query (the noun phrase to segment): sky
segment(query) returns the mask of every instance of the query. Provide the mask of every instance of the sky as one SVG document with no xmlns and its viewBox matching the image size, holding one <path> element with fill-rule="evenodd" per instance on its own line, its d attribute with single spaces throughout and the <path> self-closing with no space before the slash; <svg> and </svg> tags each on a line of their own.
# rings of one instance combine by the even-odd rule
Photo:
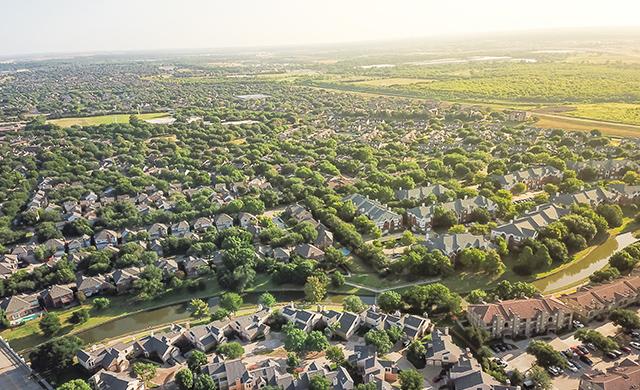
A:
<svg viewBox="0 0 640 390">
<path fill-rule="evenodd" d="M 70 53 L 141 50 L 188 49 L 298 45 L 386 40 L 494 32 L 539 29 L 640 26 L 640 0 L 456 0 L 163 0 L 0 0 L 0 57 L 20 54 L 51 53 Z"/>
</svg>

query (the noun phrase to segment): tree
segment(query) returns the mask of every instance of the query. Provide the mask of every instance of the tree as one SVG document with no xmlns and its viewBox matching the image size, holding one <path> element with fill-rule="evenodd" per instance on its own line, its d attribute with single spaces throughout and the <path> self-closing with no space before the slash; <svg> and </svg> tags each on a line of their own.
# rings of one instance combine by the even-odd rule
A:
<svg viewBox="0 0 640 390">
<path fill-rule="evenodd" d="M 192 316 L 197 318 L 201 318 L 205 316 L 209 315 L 209 305 L 204 301 L 200 299 L 192 299 L 190 302 L 190 306 L 192 310 Z"/>
<path fill-rule="evenodd" d="M 378 296 L 377 303 L 382 311 L 389 313 L 394 312 L 402 308 L 402 298 L 400 294 L 394 291 L 386 291 Z"/>
<path fill-rule="evenodd" d="M 629 332 L 633 331 L 640 328 L 640 316 L 634 310 L 624 309 L 615 309 L 610 313 L 609 318 L 615 325 L 622 327 L 624 331 Z"/>
<path fill-rule="evenodd" d="M 194 350 L 191 355 L 188 359 L 187 364 L 189 369 L 194 373 L 199 374 L 201 371 L 201 367 L 207 363 L 207 355 L 202 352 L 198 350 Z"/>
<path fill-rule="evenodd" d="M 604 204 L 597 205 L 596 212 L 605 219 L 607 223 L 609 228 L 618 227 L 622 225 L 624 216 L 620 206 L 615 204 L 614 205 Z"/>
<path fill-rule="evenodd" d="M 73 365 L 73 361 L 77 353 L 82 346 L 82 340 L 75 336 L 68 336 L 63 338 L 58 338 L 36 347 L 29 355 L 32 368 L 40 372 L 48 372 L 54 377 L 63 372 Z"/>
<path fill-rule="evenodd" d="M 344 285 L 346 281 L 345 277 L 342 273 L 338 272 L 334 272 L 331 276 L 331 283 L 334 287 L 338 288 L 343 286 Z"/>
<path fill-rule="evenodd" d="M 618 343 L 614 340 L 612 338 L 606 337 L 599 332 L 594 330 L 584 328 L 580 329 L 574 334 L 575 338 L 585 343 L 592 343 L 597 348 L 601 350 L 605 353 L 615 349 L 618 349 L 619 347 Z"/>
<path fill-rule="evenodd" d="M 223 308 L 219 308 L 213 312 L 211 316 L 211 320 L 214 321 L 222 320 L 223 319 L 228 317 L 230 313 L 229 312 L 229 311 Z"/>
<path fill-rule="evenodd" d="M 132 367 L 132 370 L 138 378 L 142 379 L 145 384 L 147 384 L 156 376 L 157 368 L 156 364 L 140 362 L 135 362 Z"/>
<path fill-rule="evenodd" d="M 108 298 L 100 297 L 93 300 L 93 306 L 96 311 L 100 311 L 104 310 L 110 306 L 111 302 Z"/>
<path fill-rule="evenodd" d="M 628 252 L 624 251 L 619 251 L 612 255 L 609 259 L 609 264 L 617 269 L 621 274 L 625 274 L 631 271 L 635 267 L 639 260 L 633 258 Z"/>
<path fill-rule="evenodd" d="M 408 353 L 416 359 L 423 359 L 426 353 L 426 348 L 423 343 L 419 340 L 415 340 L 409 345 L 408 349 Z"/>
<path fill-rule="evenodd" d="M 454 225 L 458 222 L 458 218 L 456 214 L 451 210 L 447 210 L 439 206 L 435 208 L 434 213 L 432 220 L 432 226 L 435 228 L 440 228 L 447 229 Z"/>
<path fill-rule="evenodd" d="M 240 343 L 236 342 L 228 342 L 220 345 L 217 349 L 217 353 L 218 353 L 224 356 L 228 359 L 236 359 L 240 357 L 244 354 L 244 349 Z"/>
<path fill-rule="evenodd" d="M 184 368 L 176 373 L 175 377 L 175 381 L 178 386 L 180 390 L 192 390 L 194 383 L 194 376 L 192 371 L 188 368 Z"/>
<path fill-rule="evenodd" d="M 313 377 L 312 377 L 310 381 L 309 388 L 311 390 L 328 390 L 332 389 L 332 385 L 330 381 L 323 375 L 317 375 Z"/>
<path fill-rule="evenodd" d="M 366 307 L 362 301 L 358 296 L 354 295 L 350 295 L 350 296 L 345 297 L 343 301 L 343 310 L 348 311 L 356 313 L 360 313 L 365 310 Z"/>
<path fill-rule="evenodd" d="M 60 331 L 61 327 L 61 323 L 59 317 L 54 313 L 46 313 L 40 321 L 39 326 L 41 330 L 45 336 L 50 337 L 54 335 Z"/>
<path fill-rule="evenodd" d="M 398 325 L 393 325 L 386 330 L 388 336 L 391 342 L 395 344 L 397 342 L 405 336 L 405 333 L 402 328 Z"/>
<path fill-rule="evenodd" d="M 259 298 L 258 302 L 265 307 L 269 308 L 271 307 L 277 302 L 275 297 L 271 294 L 268 292 L 264 292 Z"/>
<path fill-rule="evenodd" d="M 161 269 L 153 265 L 148 265 L 140 275 L 140 278 L 134 281 L 134 288 L 136 289 L 139 300 L 144 301 L 153 299 L 166 290 L 163 281 L 163 273 Z"/>
<path fill-rule="evenodd" d="M 404 231 L 401 237 L 400 241 L 402 245 L 407 246 L 414 244 L 417 241 L 415 236 L 409 230 L 405 230 L 407 231 Z"/>
<path fill-rule="evenodd" d="M 458 261 L 462 267 L 476 271 L 482 268 L 486 259 L 486 255 L 484 251 L 478 248 L 464 248 L 458 256 Z"/>
<path fill-rule="evenodd" d="M 193 390 L 216 390 L 216 386 L 214 382 L 212 377 L 209 375 L 198 375 L 194 381 Z"/>
<path fill-rule="evenodd" d="M 341 347 L 337 345 L 333 345 L 328 347 L 325 352 L 327 359 L 336 365 L 339 365 L 343 363 L 345 358 L 344 353 Z"/>
<path fill-rule="evenodd" d="M 402 370 L 399 375 L 400 385 L 401 390 L 421 390 L 423 387 L 423 383 L 424 381 L 422 375 L 417 371 L 413 369 L 406 370 Z"/>
<path fill-rule="evenodd" d="M 287 366 L 293 369 L 298 367 L 299 365 L 300 367 L 301 360 L 297 353 L 293 352 L 289 352 L 287 356 Z"/>
<path fill-rule="evenodd" d="M 86 322 L 89 319 L 90 315 L 89 310 L 85 308 L 80 309 L 74 312 L 73 313 L 70 319 L 72 323 L 78 324 Z"/>
<path fill-rule="evenodd" d="M 620 272 L 617 268 L 611 267 L 601 270 L 595 271 L 590 277 L 590 281 L 593 283 L 598 283 L 610 281 L 620 277 Z"/>
<path fill-rule="evenodd" d="M 479 289 L 475 289 L 471 291 L 470 291 L 468 295 L 465 298 L 467 302 L 474 304 L 478 304 L 487 301 L 487 293 L 483 290 Z"/>
<path fill-rule="evenodd" d="M 299 353 L 304 349 L 307 337 L 307 333 L 302 330 L 298 328 L 292 323 L 288 323 L 283 327 L 283 331 L 285 335 L 284 343 L 284 347 L 286 351 Z"/>
<path fill-rule="evenodd" d="M 304 349 L 308 351 L 317 352 L 325 350 L 330 345 L 328 341 L 326 336 L 320 331 L 314 330 L 316 331 L 312 331 L 308 334 L 304 343 Z"/>
<path fill-rule="evenodd" d="M 391 349 L 393 345 L 386 331 L 382 330 L 372 329 L 365 334 L 365 342 L 366 344 L 375 346 L 378 353 L 382 355 L 388 353 Z"/>
<path fill-rule="evenodd" d="M 243 299 L 239 294 L 231 292 L 226 292 L 228 293 L 223 294 L 221 298 L 219 303 L 221 307 L 229 311 L 230 312 L 234 313 L 241 307 L 243 303 Z"/>
<path fill-rule="evenodd" d="M 327 292 L 327 284 L 326 280 L 321 278 L 317 276 L 309 276 L 306 281 L 304 288 L 306 300 L 311 303 L 316 303 L 321 301 L 325 296 Z"/>
<path fill-rule="evenodd" d="M 535 356 L 538 364 L 544 367 L 555 366 L 562 367 L 562 368 L 566 367 L 566 360 L 561 353 L 555 350 L 552 346 L 545 342 L 537 340 L 532 340 L 529 344 L 526 351 L 531 354 Z"/>
<path fill-rule="evenodd" d="M 87 382 L 82 379 L 75 379 L 58 386 L 56 390 L 91 390 L 91 388 Z"/>
<path fill-rule="evenodd" d="M 529 371 L 527 375 L 528 379 L 530 379 L 534 384 L 534 390 L 550 390 L 553 388 L 551 379 L 547 372 L 542 367 L 535 365 Z"/>
</svg>

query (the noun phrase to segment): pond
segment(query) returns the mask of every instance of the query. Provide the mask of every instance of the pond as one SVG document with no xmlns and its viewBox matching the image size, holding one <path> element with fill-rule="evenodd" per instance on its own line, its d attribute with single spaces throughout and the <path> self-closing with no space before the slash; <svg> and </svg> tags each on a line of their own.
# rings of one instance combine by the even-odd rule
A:
<svg viewBox="0 0 640 390">
<path fill-rule="evenodd" d="M 586 279 L 596 271 L 603 269 L 608 263 L 609 257 L 617 251 L 622 249 L 632 244 L 638 240 L 629 232 L 610 238 L 589 253 L 583 258 L 558 272 L 535 281 L 532 284 L 542 292 L 547 294 L 560 291 L 579 284 Z"/>
</svg>

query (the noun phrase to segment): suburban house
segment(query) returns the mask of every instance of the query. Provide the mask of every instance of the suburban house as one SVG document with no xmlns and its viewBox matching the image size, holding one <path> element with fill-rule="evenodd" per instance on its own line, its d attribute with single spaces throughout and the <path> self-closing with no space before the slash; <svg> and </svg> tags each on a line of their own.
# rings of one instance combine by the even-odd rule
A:
<svg viewBox="0 0 640 390">
<path fill-rule="evenodd" d="M 297 203 L 290 205 L 284 210 L 283 215 L 287 218 L 291 218 L 299 222 L 308 221 L 312 221 L 315 226 L 315 221 L 311 212 L 304 207 Z"/>
<path fill-rule="evenodd" d="M 402 226 L 402 216 L 392 211 L 386 206 L 375 200 L 370 199 L 366 196 L 359 194 L 353 194 L 343 198 L 343 202 L 351 201 L 356 208 L 357 214 L 366 216 L 384 233 L 400 230 Z"/>
<path fill-rule="evenodd" d="M 594 160 L 578 162 L 567 162 L 567 167 L 572 170 L 576 171 L 579 175 L 587 168 L 595 170 L 597 179 L 608 179 L 621 177 L 629 170 L 638 170 L 639 166 L 636 162 L 624 159 L 609 159 L 605 160 Z"/>
<path fill-rule="evenodd" d="M 307 243 L 303 243 L 295 247 L 295 253 L 301 257 L 306 259 L 321 260 L 324 258 L 325 252 L 313 245 Z"/>
<path fill-rule="evenodd" d="M 611 184 L 607 187 L 613 192 L 616 193 L 618 198 L 618 202 L 624 204 L 629 204 L 640 200 L 640 185 L 615 184 Z"/>
<path fill-rule="evenodd" d="M 398 373 L 399 373 L 398 369 L 393 362 L 380 360 L 374 346 L 368 345 L 356 345 L 354 348 L 354 354 L 350 355 L 347 359 L 352 366 L 356 368 L 356 372 L 360 375 L 364 384 L 370 383 L 391 382 L 396 382 Z"/>
<path fill-rule="evenodd" d="M 227 341 L 225 334 L 230 328 L 229 325 L 229 321 L 221 320 L 212 322 L 212 323 L 188 328 L 183 334 L 187 340 L 193 344 L 198 349 L 204 352 L 210 351 L 218 345 Z"/>
<path fill-rule="evenodd" d="M 605 371 L 599 370 L 586 371 L 581 377 L 578 390 L 633 390 L 638 389 L 640 382 L 640 361 L 634 361 L 630 358 L 625 358 L 624 360 Z"/>
<path fill-rule="evenodd" d="M 145 390 L 146 388 L 144 382 L 136 378 L 131 377 L 125 373 L 119 373 L 103 370 L 101 370 L 90 378 L 89 381 L 95 390 Z"/>
<path fill-rule="evenodd" d="M 171 233 L 173 236 L 182 237 L 186 235 L 186 234 L 190 232 L 190 226 L 188 222 L 183 220 L 172 225 L 171 228 Z"/>
<path fill-rule="evenodd" d="M 119 343 L 111 347 L 106 348 L 102 346 L 97 345 L 88 350 L 81 349 L 76 355 L 79 363 L 89 372 L 93 372 L 99 369 L 115 372 L 121 372 L 126 371 L 129 367 L 129 362 L 126 356 L 133 352 L 133 343 L 125 344 Z"/>
<path fill-rule="evenodd" d="M 552 203 L 569 207 L 574 204 L 585 204 L 594 207 L 604 203 L 613 203 L 617 198 L 616 193 L 599 187 L 572 194 L 560 194 L 554 197 L 551 201 Z"/>
<path fill-rule="evenodd" d="M 247 228 L 252 225 L 257 224 L 257 217 L 252 214 L 244 212 L 242 212 L 238 214 L 238 220 L 241 227 L 246 229 Z"/>
<path fill-rule="evenodd" d="M 5 298 L 0 301 L 0 307 L 4 312 L 5 317 L 9 321 L 9 325 L 12 326 L 18 325 L 30 320 L 40 317 L 43 313 L 37 294 L 24 294 L 22 295 L 15 295 Z"/>
<path fill-rule="evenodd" d="M 519 390 L 520 386 L 513 386 L 503 385 L 491 376 L 483 371 L 481 366 L 468 351 L 465 355 L 461 356 L 455 364 L 448 372 L 447 382 L 450 388 L 457 390 Z"/>
<path fill-rule="evenodd" d="M 240 338 L 246 341 L 253 341 L 268 334 L 270 329 L 268 325 L 265 322 L 271 314 L 271 310 L 267 308 L 264 308 L 253 314 L 239 317 L 230 323 L 230 328 L 237 333 Z"/>
<path fill-rule="evenodd" d="M 155 358 L 164 364 L 172 362 L 180 355 L 180 350 L 173 344 L 183 335 L 183 330 L 181 327 L 174 325 L 170 331 L 161 333 L 156 335 L 152 334 L 136 341 L 133 345 L 133 350 L 137 355 L 141 355 L 147 358 Z"/>
<path fill-rule="evenodd" d="M 536 238 L 540 229 L 570 213 L 570 211 L 553 204 L 545 204 L 537 207 L 523 216 L 508 223 L 491 230 L 491 238 L 503 237 L 509 244 L 517 244 L 527 239 L 532 239 Z"/>
<path fill-rule="evenodd" d="M 360 327 L 364 323 L 362 318 L 360 315 L 345 311 L 337 318 L 337 325 L 332 330 L 333 334 L 347 341 Z M 327 324 L 330 326 L 333 324 Z"/>
<path fill-rule="evenodd" d="M 118 234 L 112 230 L 104 229 L 97 233 L 94 237 L 95 244 L 98 249 L 103 249 L 109 246 L 116 246 L 118 243 Z"/>
<path fill-rule="evenodd" d="M 376 305 L 371 305 L 365 312 L 361 313 L 362 321 L 362 325 L 375 329 L 386 330 L 394 326 L 400 327 L 405 335 L 405 339 L 410 340 L 414 340 L 419 338 L 426 334 L 430 328 L 431 324 L 430 320 L 426 316 L 408 315 L 402 315 L 398 312 L 391 314 L 387 314 L 380 312 Z"/>
<path fill-rule="evenodd" d="M 167 236 L 168 234 L 169 229 L 168 229 L 167 225 L 160 223 L 154 223 L 154 224 L 150 226 L 148 230 L 149 238 L 153 240 L 154 239 L 159 239 Z"/>
<path fill-rule="evenodd" d="M 46 247 L 48 251 L 54 255 L 55 257 L 59 257 L 65 254 L 66 246 L 65 241 L 64 241 L 60 239 L 53 239 L 53 238 L 44 242 L 44 247 Z"/>
<path fill-rule="evenodd" d="M 415 232 L 426 232 L 431 225 L 435 213 L 438 208 L 454 212 L 458 219 L 458 223 L 463 223 L 468 222 L 468 218 L 471 212 L 476 209 L 486 209 L 492 216 L 497 210 L 497 205 L 489 199 L 483 196 L 478 196 L 470 198 L 458 199 L 450 202 L 436 204 L 428 206 L 422 206 L 411 208 L 406 211 L 407 219 L 407 224 L 410 229 Z"/>
<path fill-rule="evenodd" d="M 113 287 L 110 283 L 107 282 L 105 277 L 101 275 L 96 276 L 82 276 L 76 281 L 77 291 L 83 293 L 87 297 L 98 294 L 102 293 L 104 291 Z"/>
<path fill-rule="evenodd" d="M 427 234 L 424 245 L 431 250 L 438 250 L 446 256 L 453 258 L 464 249 L 471 248 L 486 249 L 493 246 L 491 242 L 482 236 L 478 236 L 467 233 L 457 233 L 455 234 L 449 234 L 435 235 Z"/>
<path fill-rule="evenodd" d="M 324 250 L 329 247 L 333 245 L 334 241 L 334 236 L 332 232 L 324 226 L 325 225 L 320 224 L 317 229 L 318 234 L 316 239 L 313 244 L 318 248 Z"/>
<path fill-rule="evenodd" d="M 573 316 L 571 308 L 561 301 L 553 297 L 543 297 L 541 298 L 516 299 L 484 304 L 470 304 L 467 309 L 467 318 L 471 324 L 488 332 L 492 338 L 498 338 L 507 337 L 512 338 L 525 337 L 552 332 L 556 333 L 561 330 L 571 327 Z"/>
<path fill-rule="evenodd" d="M 225 213 L 221 213 L 215 217 L 215 225 L 218 230 L 224 230 L 233 227 L 233 225 L 234 221 L 232 217 Z"/>
<path fill-rule="evenodd" d="M 118 294 L 124 293 L 130 291 L 133 287 L 134 282 L 139 279 L 139 275 L 142 271 L 142 269 L 137 267 L 131 267 L 123 269 L 118 269 L 114 271 L 110 274 L 111 279 L 115 286 Z"/>
<path fill-rule="evenodd" d="M 412 189 L 401 189 L 395 192 L 395 198 L 401 201 L 406 200 L 411 200 L 418 201 L 428 199 L 432 199 L 435 201 L 441 199 L 452 191 L 440 184 L 434 185 L 429 185 Z"/>
<path fill-rule="evenodd" d="M 538 190 L 548 183 L 557 183 L 562 179 L 563 175 L 560 170 L 550 166 L 543 166 L 539 167 L 535 167 L 506 174 L 507 175 L 497 175 L 491 176 L 491 180 L 495 183 L 499 185 L 502 189 L 511 190 L 517 183 L 521 183 L 525 184 L 528 190 Z"/>
<path fill-rule="evenodd" d="M 431 335 L 432 339 L 427 344 L 425 359 L 427 365 L 441 367 L 448 367 L 456 363 L 463 354 L 459 346 L 453 343 L 451 335 L 449 333 L 449 329 L 445 327 L 443 330 L 436 329 Z"/>
<path fill-rule="evenodd" d="M 292 302 L 281 310 L 281 314 L 289 321 L 294 323 L 296 327 L 308 333 L 313 330 L 316 325 L 322 319 L 322 315 L 320 313 L 307 310 L 296 309 Z"/>
<path fill-rule="evenodd" d="M 249 373 L 246 367 L 241 360 L 223 360 L 220 356 L 216 355 L 213 359 L 213 361 L 202 368 L 202 372 L 211 376 L 216 384 L 216 388 L 220 390 L 237 390 L 252 389 L 254 385 L 254 379 Z"/>
<path fill-rule="evenodd" d="M 608 283 L 582 287 L 575 292 L 571 294 L 561 296 L 560 300 L 564 302 L 575 314 L 580 320 L 589 321 L 596 317 L 605 317 L 611 310 L 640 302 L 640 276 L 632 276 L 618 279 Z"/>
<path fill-rule="evenodd" d="M 205 259 L 198 257 L 188 256 L 182 263 L 185 272 L 188 277 L 195 277 L 209 270 L 210 269 L 209 264 Z"/>
<path fill-rule="evenodd" d="M 65 286 L 57 285 L 53 285 L 46 290 L 43 294 L 42 298 L 46 306 L 52 308 L 59 308 L 68 305 L 74 301 L 74 292 L 69 288 Z"/>
<path fill-rule="evenodd" d="M 193 225 L 194 229 L 195 230 L 199 232 L 203 232 L 213 226 L 213 222 L 209 218 L 203 217 L 197 218 Z"/>
</svg>

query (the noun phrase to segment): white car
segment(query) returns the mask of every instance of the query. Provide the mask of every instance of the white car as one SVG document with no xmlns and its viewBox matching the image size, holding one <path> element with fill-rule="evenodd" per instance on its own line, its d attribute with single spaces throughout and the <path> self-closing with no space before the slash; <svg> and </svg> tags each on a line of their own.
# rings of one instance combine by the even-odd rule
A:
<svg viewBox="0 0 640 390">
<path fill-rule="evenodd" d="M 639 349 L 640 351 L 640 342 L 632 341 L 628 344 L 632 347 L 636 349 Z"/>
<path fill-rule="evenodd" d="M 499 358 L 495 358 L 494 361 L 495 363 L 504 368 L 506 368 L 508 364 L 507 363 L 507 362 Z"/>
<path fill-rule="evenodd" d="M 584 328 L 584 323 L 583 325 L 580 321 L 574 320 L 573 322 L 573 326 L 578 329 Z"/>
<path fill-rule="evenodd" d="M 574 373 L 578 371 L 578 369 L 572 362 L 568 361 L 567 364 L 568 369 L 573 372 L 574 372 Z"/>
</svg>

